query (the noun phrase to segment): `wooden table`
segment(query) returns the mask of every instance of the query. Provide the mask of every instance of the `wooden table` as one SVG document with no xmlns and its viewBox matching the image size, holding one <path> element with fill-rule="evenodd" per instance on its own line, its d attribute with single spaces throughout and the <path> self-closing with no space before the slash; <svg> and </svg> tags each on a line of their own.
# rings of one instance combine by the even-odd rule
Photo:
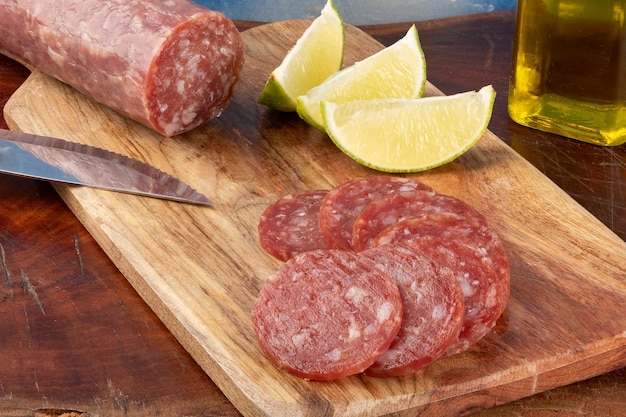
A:
<svg viewBox="0 0 626 417">
<path fill-rule="evenodd" d="M 240 415 L 155 316 L 48 184 L 2 175 L 0 182 L 0 388 L 0 416 L 147 416 L 162 415 L 209 416 L 235 416 Z M 498 94 L 490 129 L 622 238 L 626 240 L 626 147 L 602 148 L 521 127 L 507 118 L 506 105 L 514 16 L 510 11 L 421 22 L 417 24 L 427 59 L 429 80 L 447 94 L 478 88 L 486 84 L 493 84 Z M 599 416 L 626 416 L 626 368 L 475 414 L 482 417 L 516 415 L 525 417 L 590 415 Z M 15 62 L 0 56 L 0 107 L 27 76 L 29 72 Z M 390 44 L 405 32 L 409 24 L 363 27 L 383 44 Z M 249 22 L 237 22 L 242 30 L 256 25 Z"/>
</svg>

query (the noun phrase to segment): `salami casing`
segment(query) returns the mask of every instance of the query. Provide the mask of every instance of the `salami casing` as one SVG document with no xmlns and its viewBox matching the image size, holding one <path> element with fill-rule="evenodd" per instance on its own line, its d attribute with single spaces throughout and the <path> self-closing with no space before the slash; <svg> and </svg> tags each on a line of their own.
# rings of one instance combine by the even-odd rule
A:
<svg viewBox="0 0 626 417">
<path fill-rule="evenodd" d="M 427 184 L 405 178 L 384 176 L 376 176 L 374 177 L 356 178 L 330 190 L 322 202 L 319 216 L 320 228 L 327 243 L 331 248 L 347 250 L 352 250 L 352 232 L 354 223 L 363 208 L 373 201 L 387 194 L 392 194 L 398 192 L 407 192 L 413 190 L 432 190 Z"/>
<path fill-rule="evenodd" d="M 0 0 L 0 49 L 24 63 L 68 84 L 95 100 L 164 135 L 171 136 L 187 131 L 220 114 L 232 97 L 243 63 L 243 47 L 241 37 L 233 22 L 220 13 L 212 11 L 186 0 L 19 0 Z"/>
<path fill-rule="evenodd" d="M 498 236 L 486 226 L 481 226 L 467 222 L 464 216 L 453 213 L 433 213 L 404 220 L 383 230 L 373 242 L 373 246 L 393 244 L 407 245 L 428 256 L 439 264 L 452 270 L 463 292 L 465 313 L 463 325 L 458 338 L 448 349 L 448 356 L 468 349 L 477 342 L 491 330 L 504 310 L 508 301 L 510 292 L 510 279 L 509 266 L 502 242 Z"/>
<path fill-rule="evenodd" d="M 324 190 L 319 190 L 290 194 L 285 196 L 266 208 L 260 219 L 258 227 L 259 239 L 262 248 L 277 259 L 285 261 L 297 254 L 308 251 L 328 248 L 320 230 L 318 221 L 321 201 L 328 192 Z"/>
<path fill-rule="evenodd" d="M 253 306 L 252 319 L 259 345 L 267 355 L 278 367 L 302 378 L 314 380 L 331 380 L 362 372 L 371 365 L 389 346 L 400 329 L 403 311 L 402 302 L 397 284 L 389 273 L 378 267 L 375 261 L 352 252 L 333 250 L 319 250 L 299 254 L 287 261 L 263 286 Z"/>
<path fill-rule="evenodd" d="M 426 256 L 404 246 L 396 245 L 383 245 L 359 253 L 374 260 L 382 267 L 389 271 L 398 284 L 404 307 L 404 313 L 401 328 L 388 350 L 371 366 L 364 372 L 368 375 L 379 377 L 400 376 L 407 375 L 425 367 L 446 354 L 451 345 L 457 340 L 464 318 L 463 294 L 453 274 L 449 269 L 442 267 Z"/>
</svg>

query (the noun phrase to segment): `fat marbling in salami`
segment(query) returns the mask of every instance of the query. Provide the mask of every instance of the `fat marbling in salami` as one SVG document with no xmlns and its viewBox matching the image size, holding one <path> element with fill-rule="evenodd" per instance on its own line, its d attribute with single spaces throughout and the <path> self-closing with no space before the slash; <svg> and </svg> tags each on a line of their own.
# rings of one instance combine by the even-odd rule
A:
<svg viewBox="0 0 626 417">
<path fill-rule="evenodd" d="M 232 97 L 243 63 L 243 47 L 241 37 L 233 22 L 222 14 L 212 11 L 186 0 L 24 0 L 18 1 L 0 0 L 0 48 L 13 57 L 49 75 L 70 85 L 98 102 L 104 104 L 162 134 L 172 136 L 189 130 L 220 114 Z"/>
<path fill-rule="evenodd" d="M 352 228 L 357 217 L 363 208 L 373 201 L 387 194 L 392 194 L 398 192 L 406 192 L 412 190 L 430 190 L 429 186 L 420 182 L 405 178 L 384 176 L 356 178 L 330 190 L 322 202 L 319 217 L 321 231 L 328 245 L 333 248 L 348 250 L 352 250 Z"/>
<path fill-rule="evenodd" d="M 357 251 L 363 250 L 371 246 L 373 240 L 383 229 L 405 219 L 431 213 L 453 213 L 463 218 L 470 224 L 481 226 L 487 226 L 487 221 L 483 215 L 463 201 L 455 197 L 439 193 L 432 190 L 409 190 L 385 195 L 371 202 L 363 208 L 355 220 L 352 231 L 352 241 L 353 249 Z"/>
<path fill-rule="evenodd" d="M 384 229 L 373 241 L 373 246 L 386 245 L 406 245 L 428 256 L 439 264 L 452 270 L 463 292 L 465 313 L 463 325 L 457 341 L 448 348 L 448 355 L 465 351 L 477 342 L 491 330 L 502 313 L 509 299 L 510 285 L 509 264 L 500 238 L 487 227 L 469 223 L 464 216 L 453 213 L 430 213 L 420 217 L 408 218 Z"/>
<path fill-rule="evenodd" d="M 412 373 L 425 367 L 445 355 L 452 344 L 457 340 L 464 318 L 463 294 L 453 274 L 448 268 L 442 267 L 426 256 L 405 246 L 397 245 L 382 245 L 359 253 L 374 260 L 389 272 L 396 279 L 403 302 L 404 312 L 401 328 L 388 350 L 371 366 L 366 370 L 365 374 L 378 377 L 401 376 Z"/>
<path fill-rule="evenodd" d="M 259 345 L 276 366 L 302 378 L 314 380 L 332 380 L 363 372 L 389 347 L 400 328 L 403 312 L 402 300 L 395 280 L 389 273 L 378 267 L 375 261 L 352 252 L 335 250 L 318 250 L 299 254 L 290 259 L 271 277 L 264 284 L 253 306 L 252 320 Z"/>
<path fill-rule="evenodd" d="M 281 198 L 266 208 L 261 216 L 258 227 L 259 240 L 262 248 L 270 254 L 280 260 L 285 261 L 297 254 L 308 251 L 328 248 L 319 228 L 319 214 L 321 202 L 327 192 L 326 190 L 317 190 L 290 194 Z"/>
</svg>

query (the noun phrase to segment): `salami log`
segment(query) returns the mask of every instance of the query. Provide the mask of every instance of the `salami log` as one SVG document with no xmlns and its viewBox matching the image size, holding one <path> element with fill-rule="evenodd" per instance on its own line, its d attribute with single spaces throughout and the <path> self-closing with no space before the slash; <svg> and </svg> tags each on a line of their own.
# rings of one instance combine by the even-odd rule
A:
<svg viewBox="0 0 626 417">
<path fill-rule="evenodd" d="M 300 254 L 290 259 L 265 283 L 256 300 L 252 312 L 252 320 L 259 344 L 268 357 L 280 368 L 306 379 L 319 380 L 331 380 L 362 372 L 371 365 L 389 346 L 400 329 L 403 311 L 402 302 L 397 284 L 389 273 L 378 267 L 375 261 L 352 252 L 333 250 L 319 250 Z"/>
<path fill-rule="evenodd" d="M 438 193 L 434 191 L 414 190 L 409 190 L 385 195 L 373 201 L 363 208 L 355 220 L 352 231 L 352 244 L 354 250 L 360 251 L 370 247 L 376 236 L 385 228 L 408 218 L 420 216 L 431 213 L 452 213 L 464 219 L 469 224 L 480 227 L 487 226 L 487 221 L 483 215 L 463 201 L 455 197 Z"/>
<path fill-rule="evenodd" d="M 260 219 L 258 227 L 259 239 L 262 248 L 277 259 L 285 261 L 297 254 L 308 251 L 328 248 L 321 233 L 318 220 L 321 202 L 328 191 L 322 190 L 289 194 L 267 207 Z"/>
<path fill-rule="evenodd" d="M 502 242 L 498 236 L 487 227 L 469 223 L 464 216 L 453 213 L 433 213 L 407 219 L 386 228 L 374 240 L 373 245 L 401 244 L 409 246 L 428 256 L 436 262 L 452 270 L 463 292 L 465 313 L 463 325 L 457 341 L 448 348 L 448 355 L 462 352 L 472 346 L 491 330 L 505 308 L 508 301 L 510 290 L 510 277 L 509 266 Z"/>
<path fill-rule="evenodd" d="M 352 231 L 355 220 L 363 208 L 373 201 L 387 194 L 392 194 L 400 191 L 405 192 L 412 190 L 432 190 L 429 186 L 420 182 L 398 177 L 376 176 L 377 177 L 356 178 L 330 190 L 322 202 L 319 217 L 321 231 L 328 245 L 333 248 L 348 250 L 352 250 Z"/>
<path fill-rule="evenodd" d="M 464 318 L 463 295 L 455 277 L 449 269 L 440 266 L 431 259 L 407 247 L 398 245 L 384 245 L 361 252 L 362 256 L 369 257 L 390 272 L 397 282 L 403 302 L 404 314 L 400 330 L 388 350 L 371 366 L 364 372 L 368 375 L 378 377 L 401 376 L 409 374 L 423 368 L 446 354 L 451 345 L 457 340 Z"/>
<path fill-rule="evenodd" d="M 231 21 L 223 15 L 185 0 L 160 1 L 156 0 L 0 0 L 0 49 L 20 61 L 68 84 L 95 100 L 164 135 L 171 136 L 187 131 L 220 114 L 232 97 L 243 63 L 243 45 L 239 32 Z"/>
</svg>

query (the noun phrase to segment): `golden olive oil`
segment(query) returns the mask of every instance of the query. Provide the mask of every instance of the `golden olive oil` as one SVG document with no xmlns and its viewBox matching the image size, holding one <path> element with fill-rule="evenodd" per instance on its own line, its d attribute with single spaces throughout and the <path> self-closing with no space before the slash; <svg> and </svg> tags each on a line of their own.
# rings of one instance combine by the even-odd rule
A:
<svg viewBox="0 0 626 417">
<path fill-rule="evenodd" d="M 518 0 L 518 4 L 508 108 L 511 118 L 519 124 L 600 145 L 618 145 L 626 142 L 626 0 Z"/>
</svg>

